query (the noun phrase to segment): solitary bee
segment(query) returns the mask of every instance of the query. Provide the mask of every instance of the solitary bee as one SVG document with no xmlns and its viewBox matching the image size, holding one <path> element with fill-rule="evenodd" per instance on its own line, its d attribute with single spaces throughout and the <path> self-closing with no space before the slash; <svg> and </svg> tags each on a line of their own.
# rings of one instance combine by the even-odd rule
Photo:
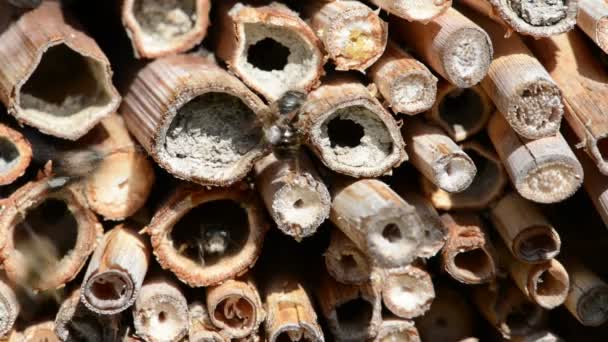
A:
<svg viewBox="0 0 608 342">
<path fill-rule="evenodd" d="M 178 253 L 185 254 L 187 250 L 195 251 L 198 255 L 198 259 L 201 265 L 205 266 L 209 258 L 215 255 L 220 256 L 226 253 L 234 242 L 229 231 L 221 224 L 210 224 L 200 223 L 199 230 L 200 237 L 196 238 L 196 237 L 182 243 L 178 249 Z"/>
<path fill-rule="evenodd" d="M 277 159 L 282 160 L 296 160 L 303 140 L 301 132 L 296 126 L 301 114 L 301 109 L 307 98 L 307 94 L 294 90 L 290 90 L 285 92 L 282 96 L 271 105 L 270 112 L 266 117 L 267 123 L 264 127 L 264 136 L 266 140 L 271 146 L 273 152 Z"/>
</svg>

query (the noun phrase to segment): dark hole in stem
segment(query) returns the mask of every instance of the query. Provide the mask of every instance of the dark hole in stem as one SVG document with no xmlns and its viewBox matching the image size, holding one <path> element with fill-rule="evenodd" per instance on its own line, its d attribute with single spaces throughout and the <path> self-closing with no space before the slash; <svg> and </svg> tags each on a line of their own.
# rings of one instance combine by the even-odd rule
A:
<svg viewBox="0 0 608 342">
<path fill-rule="evenodd" d="M 399 228 L 396 224 L 392 223 L 390 223 L 385 226 L 382 232 L 382 236 L 391 243 L 396 241 L 402 238 L 401 232 Z"/>
<path fill-rule="evenodd" d="M 438 317 L 436 320 L 436 325 L 439 327 L 443 328 L 447 326 L 447 322 L 446 318 L 442 317 Z"/>
<path fill-rule="evenodd" d="M 225 257 L 237 254 L 242 248 L 247 240 L 249 231 L 247 211 L 236 202 L 231 200 L 216 200 L 203 203 L 193 209 L 180 219 L 173 229 L 170 235 L 174 246 L 181 254 L 193 260 L 206 266 L 215 264 Z"/>
<path fill-rule="evenodd" d="M 549 258 L 551 254 L 555 252 L 558 247 L 555 240 L 546 232 L 541 230 L 537 233 L 530 236 L 522 240 L 519 246 L 519 253 L 525 260 L 533 262 L 543 260 Z M 534 227 L 529 228 L 534 230 Z"/>
<path fill-rule="evenodd" d="M 473 196 L 471 194 L 482 196 L 487 196 L 488 190 L 492 189 L 496 186 L 495 183 L 497 181 L 499 172 L 498 165 L 483 155 L 473 148 L 465 148 L 464 151 L 471 159 L 476 166 L 477 172 L 470 186 L 459 194 L 465 194 L 468 196 Z"/>
<path fill-rule="evenodd" d="M 543 296 L 553 296 L 558 295 L 562 293 L 566 284 L 559 280 L 557 277 L 553 275 L 551 271 L 547 270 L 542 273 L 539 278 L 537 286 L 537 291 L 538 295 Z"/>
<path fill-rule="evenodd" d="M 489 267 L 488 262 L 488 257 L 486 253 L 480 248 L 476 248 L 465 252 L 459 253 L 455 256 L 454 261 L 455 265 L 459 268 L 470 272 L 476 275 L 482 275 L 487 272 Z"/>
<path fill-rule="evenodd" d="M 481 98 L 477 92 L 471 89 L 455 89 L 443 97 L 439 105 L 439 115 L 454 131 L 456 126 L 461 126 L 466 130 L 467 130 L 479 123 L 483 113 L 483 104 Z"/>
<path fill-rule="evenodd" d="M 299 199 L 294 202 L 293 206 L 298 209 L 303 207 L 304 205 L 304 201 L 301 199 Z"/>
<path fill-rule="evenodd" d="M 342 266 L 346 271 L 354 269 L 357 267 L 357 263 L 355 259 L 352 255 L 342 255 L 340 258 L 340 263 Z"/>
<path fill-rule="evenodd" d="M 91 290 L 95 297 L 101 300 L 117 300 L 121 298 L 121 294 L 117 292 L 113 284 L 107 281 L 97 281 L 92 284 L 92 289 Z"/>
<path fill-rule="evenodd" d="M 248 52 L 247 58 L 249 63 L 257 68 L 265 71 L 282 70 L 284 69 L 288 62 L 288 58 L 290 54 L 289 48 L 270 38 L 265 38 L 250 46 Z"/>
<path fill-rule="evenodd" d="M 220 302 L 213 313 L 216 319 L 233 328 L 242 328 L 251 326 L 253 323 L 255 309 L 251 302 L 242 297 L 236 296 L 229 296 Z"/>
<path fill-rule="evenodd" d="M 162 312 L 159 312 L 158 317 L 159 322 L 161 323 L 165 322 L 166 318 L 167 320 L 167 315 L 164 311 L 160 311 Z"/>
<path fill-rule="evenodd" d="M 280 333 L 278 337 L 274 340 L 277 342 L 310 342 L 314 341 L 310 339 L 303 334 L 301 338 L 299 340 L 295 341 L 290 337 L 288 332 L 287 331 L 283 331 L 285 332 Z"/>
<path fill-rule="evenodd" d="M 18 150 L 16 146 L 9 140 L 3 137 L 0 137 L 0 172 L 5 172 L 9 171 L 11 167 L 15 165 L 20 155 Z"/>
<path fill-rule="evenodd" d="M 349 119 L 342 119 L 337 117 L 332 119 L 327 125 L 328 133 L 332 148 L 337 146 L 340 147 L 355 147 L 359 145 L 364 135 L 364 128 L 360 125 Z"/>
<path fill-rule="evenodd" d="M 361 332 L 362 335 L 367 331 L 373 315 L 373 306 L 367 301 L 360 297 L 349 301 L 341 305 L 336 308 L 337 319 L 341 330 L 346 331 L 354 331 Z"/>
<path fill-rule="evenodd" d="M 606 138 L 602 138 L 597 141 L 597 147 L 603 160 L 606 162 L 608 162 L 608 137 L 604 137 Z"/>
<path fill-rule="evenodd" d="M 514 308 L 507 316 L 505 321 L 507 325 L 510 329 L 513 334 L 523 333 L 529 330 L 533 324 L 532 320 L 533 320 L 537 309 L 534 304 L 525 302 Z"/>
</svg>

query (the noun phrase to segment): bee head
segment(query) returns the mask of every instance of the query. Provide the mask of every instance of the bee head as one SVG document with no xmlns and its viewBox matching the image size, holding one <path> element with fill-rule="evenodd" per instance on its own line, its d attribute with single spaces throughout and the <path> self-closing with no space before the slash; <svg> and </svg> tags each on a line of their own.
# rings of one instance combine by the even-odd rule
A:
<svg viewBox="0 0 608 342">
<path fill-rule="evenodd" d="M 308 95 L 300 91 L 293 90 L 289 90 L 284 93 L 278 100 L 278 108 L 280 114 L 287 114 L 292 112 L 298 109 L 303 105 Z"/>
</svg>

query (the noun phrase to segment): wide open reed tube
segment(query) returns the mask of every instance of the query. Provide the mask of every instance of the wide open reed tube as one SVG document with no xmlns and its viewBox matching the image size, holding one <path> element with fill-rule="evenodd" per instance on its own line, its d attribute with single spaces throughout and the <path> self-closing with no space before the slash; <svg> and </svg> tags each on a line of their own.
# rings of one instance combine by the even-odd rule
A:
<svg viewBox="0 0 608 342">
<path fill-rule="evenodd" d="M 330 275 L 340 283 L 351 284 L 360 284 L 370 281 L 371 267 L 368 258 L 339 228 L 332 227 L 330 242 L 328 247 L 324 254 L 324 258 L 327 271 Z"/>
<path fill-rule="evenodd" d="M 503 189 L 507 182 L 507 176 L 499 159 L 494 150 L 483 145 L 475 141 L 470 141 L 463 144 L 461 148 L 469 157 L 474 162 L 477 172 L 473 181 L 465 190 L 457 193 L 449 193 L 439 188 L 424 177 L 421 178 L 422 190 L 427 197 L 437 209 L 450 210 L 456 209 L 477 210 L 485 209 L 490 203 L 498 198 L 502 193 Z"/>
<path fill-rule="evenodd" d="M 270 101 L 278 99 L 288 89 L 309 90 L 317 85 L 326 59 L 322 51 L 322 43 L 312 30 L 298 15 L 283 4 L 275 3 L 267 6 L 255 7 L 229 0 L 218 3 L 218 35 L 216 53 L 243 82 Z"/>
<path fill-rule="evenodd" d="M 139 58 L 155 58 L 187 51 L 201 42 L 205 36 L 210 23 L 209 16 L 211 5 L 211 0 L 194 0 L 190 1 L 182 0 L 173 1 L 155 0 L 123 0 L 121 13 L 123 25 L 131 41 L 135 56 Z"/>
<path fill-rule="evenodd" d="M 6 185 L 11 183 L 24 174 L 32 159 L 32 148 L 29 141 L 18 131 L 4 124 L 0 124 L 0 185 Z"/>
<path fill-rule="evenodd" d="M 485 319 L 501 333 L 505 338 L 509 339 L 515 336 L 519 336 L 528 334 L 534 331 L 543 321 L 543 309 L 539 306 L 529 301 L 525 295 L 510 281 L 498 283 L 495 287 L 487 286 L 482 286 L 474 287 L 472 291 L 474 301 L 478 309 Z"/>
<path fill-rule="evenodd" d="M 377 62 L 368 69 L 368 75 L 373 81 L 388 106 L 396 113 L 401 113 L 412 115 L 429 110 L 435 101 L 437 89 L 437 79 L 426 66 L 399 47 L 396 43 L 389 41 L 385 51 Z"/>
<path fill-rule="evenodd" d="M 563 137 L 559 132 L 555 135 L 534 140 L 530 140 L 520 137 L 511 127 L 500 113 L 495 113 L 488 124 L 488 133 L 497 152 L 514 186 L 519 194 L 529 200 L 540 203 L 553 203 L 561 201 L 573 195 L 583 182 L 583 168 Z"/>
<path fill-rule="evenodd" d="M 92 256 L 81 286 L 81 300 L 93 312 L 106 315 L 113 314 L 123 311 L 132 305 L 137 298 L 147 272 L 150 261 L 150 248 L 148 242 L 144 240 L 143 236 L 138 234 L 134 226 L 122 224 L 107 232 Z"/>
<path fill-rule="evenodd" d="M 118 332 L 115 330 L 118 326 L 120 318 L 118 315 L 100 315 L 88 309 L 81 301 L 80 289 L 76 289 L 63 301 L 55 317 L 54 326 L 54 331 L 58 338 L 63 341 L 77 341 L 81 339 L 91 342 L 103 342 L 112 340 Z"/>
<path fill-rule="evenodd" d="M 264 320 L 266 316 L 257 286 L 249 276 L 242 279 L 231 279 L 221 284 L 207 288 L 206 303 L 207 308 L 212 323 L 229 339 L 243 338 L 255 332 Z"/>
<path fill-rule="evenodd" d="M 608 73 L 603 64 L 590 48 L 587 38 L 579 30 L 573 30 L 565 34 L 540 40 L 530 40 L 528 44 L 560 88 L 562 92 L 566 109 L 563 115 L 578 138 L 576 146 L 582 146 L 595 162 L 600 171 L 608 175 L 608 117 L 605 112 L 608 105 L 608 90 L 605 86 L 608 81 Z"/>
<path fill-rule="evenodd" d="M 218 283 L 243 273 L 253 266 L 261 251 L 264 237 L 269 226 L 265 217 L 265 209 L 255 193 L 246 185 L 241 183 L 227 188 L 209 188 L 180 186 L 156 213 L 147 229 L 156 258 L 162 267 L 170 270 L 182 281 L 191 286 L 206 286 Z"/>
<path fill-rule="evenodd" d="M 382 321 L 381 312 L 381 299 L 379 294 L 372 287 L 369 283 L 360 285 L 347 285 L 336 282 L 333 278 L 326 274 L 323 274 L 321 280 L 320 285 L 316 293 L 321 312 L 325 318 L 331 332 L 336 340 L 363 340 L 375 337 Z"/>
<path fill-rule="evenodd" d="M 295 160 L 279 160 L 271 153 L 255 164 L 256 183 L 267 209 L 280 230 L 293 237 L 298 241 L 315 233 L 317 229 L 329 215 L 331 199 L 328 189 L 318 174 L 314 166 L 304 151 L 300 151 Z"/>
<path fill-rule="evenodd" d="M 424 208 L 418 208 L 416 203 L 410 199 L 405 200 L 392 190 L 383 182 L 373 179 L 363 179 L 352 181 L 338 181 L 335 185 L 330 220 L 364 252 L 373 264 L 382 267 L 394 267 L 406 265 L 418 257 L 429 257 L 435 254 L 443 244 L 443 233 L 440 227 L 434 224 L 433 219 Z"/>
<path fill-rule="evenodd" d="M 264 301 L 267 312 L 265 324 L 266 337 L 269 342 L 296 341 L 323 342 L 325 340 L 320 326 L 317 321 L 317 316 L 311 297 L 300 281 L 294 276 L 286 274 L 280 274 L 276 275 L 267 275 L 264 286 Z"/>
<path fill-rule="evenodd" d="M 190 342 L 225 342 L 225 339 L 211 321 L 209 314 L 205 305 L 199 302 L 194 302 L 189 304 L 188 308 L 189 314 L 189 322 L 188 337 Z"/>
<path fill-rule="evenodd" d="M 439 126 L 456 142 L 463 141 L 473 136 L 484 129 L 489 118 L 494 111 L 494 105 L 483 89 L 479 84 L 472 87 L 463 89 L 453 85 L 442 79 L 438 85 L 437 98 L 430 111 L 428 111 L 426 117 Z"/>
<path fill-rule="evenodd" d="M 475 177 L 477 170 L 473 161 L 458 145 L 439 128 L 414 119 L 406 122 L 402 128 L 403 133 L 411 163 L 430 181 L 436 185 L 441 189 L 451 193 L 460 192 L 464 190 L 471 185 Z"/>
<path fill-rule="evenodd" d="M 133 307 L 132 314 L 136 334 L 147 342 L 177 342 L 182 340 L 188 333 L 189 320 L 187 301 L 178 285 L 171 280 L 168 276 L 163 275 L 147 280 L 142 287 L 139 295 Z"/>
<path fill-rule="evenodd" d="M 608 52 L 608 5 L 606 2 L 599 0 L 578 0 L 578 8 L 577 23 L 578 27 L 586 33 L 594 42 L 598 46 L 605 52 Z"/>
<path fill-rule="evenodd" d="M 402 41 L 408 46 L 412 47 L 417 54 L 430 66 L 445 79 L 460 88 L 470 87 L 480 82 L 487 74 L 493 55 L 492 41 L 486 32 L 472 21 L 453 8 L 448 8 L 446 12 L 436 17 L 428 23 L 396 19 L 392 21 L 396 39 Z"/>
<path fill-rule="evenodd" d="M 412 21 L 428 22 L 444 12 L 453 5 L 451 0 L 441 0 L 435 1 L 427 0 L 416 2 L 412 2 L 408 0 L 372 0 L 370 1 L 382 9 L 394 15 L 407 20 Z"/>
<path fill-rule="evenodd" d="M 404 149 L 404 143 L 396 121 L 370 93 L 364 85 L 352 79 L 341 78 L 332 80 L 311 93 L 302 110 L 308 114 L 304 119 L 303 125 L 306 129 L 308 137 L 308 144 L 320 160 L 333 171 L 355 177 L 377 177 L 386 173 L 407 159 L 407 155 Z"/>
<path fill-rule="evenodd" d="M 87 207 L 77 190 L 73 187 L 51 188 L 48 177 L 37 181 L 27 183 L 2 202 L 2 215 L 0 215 L 0 256 L 8 278 L 12 281 L 37 291 L 42 291 L 61 287 L 74 278 L 84 265 L 89 255 L 93 252 L 103 232 L 102 227 L 95 216 Z"/>
<path fill-rule="evenodd" d="M 491 218 L 496 229 L 502 238 L 505 244 L 515 258 L 523 262 L 530 263 L 541 263 L 550 260 L 559 254 L 561 246 L 561 241 L 557 232 L 536 206 L 512 191 L 501 198 L 491 210 Z"/>
<path fill-rule="evenodd" d="M 144 205 L 152 189 L 155 179 L 155 175 L 152 162 L 133 140 L 128 131 L 122 116 L 115 114 L 111 114 L 103 120 L 84 137 L 80 140 L 86 147 L 93 149 L 103 157 L 98 164 L 86 178 L 83 192 L 89 206 L 92 210 L 108 219 L 115 220 L 121 220 L 132 215 Z"/>
<path fill-rule="evenodd" d="M 323 43 L 325 50 L 336 66 L 336 70 L 353 70 L 364 71 L 374 63 L 383 53 L 387 44 L 388 26 L 371 8 L 361 2 L 349 0 L 341 0 L 329 2 L 322 0 L 312 0 L 306 5 L 305 12 L 309 18 L 310 24 Z"/>
<path fill-rule="evenodd" d="M 207 59 L 192 55 L 177 55 L 156 60 L 140 70 L 125 96 L 121 110 L 130 131 L 159 165 L 178 178 L 206 185 L 230 185 L 246 175 L 251 169 L 254 162 L 265 153 L 261 129 L 258 123 L 258 115 L 266 107 L 258 97 L 236 78 Z"/>
<path fill-rule="evenodd" d="M 382 318 L 382 322 L 378 330 L 376 338 L 372 341 L 377 342 L 394 341 L 407 342 L 419 342 L 421 341 L 418 330 L 412 321 L 389 316 Z"/>
<path fill-rule="evenodd" d="M 444 283 L 439 283 L 435 290 L 437 296 L 433 301 L 429 310 L 422 316 L 416 319 L 416 325 L 423 341 L 457 341 L 464 342 L 466 338 L 474 336 L 476 321 L 473 310 L 471 306 L 461 292 Z"/>
<path fill-rule="evenodd" d="M 407 266 L 390 269 L 384 269 L 380 270 L 380 290 L 383 303 L 388 310 L 401 318 L 410 319 L 421 316 L 429 309 L 435 297 L 435 293 L 431 276 L 423 266 L 418 264 L 412 264 Z"/>
<path fill-rule="evenodd" d="M 578 260 L 568 259 L 563 262 L 570 276 L 571 286 L 572 289 L 568 295 L 565 305 L 569 312 L 582 324 L 586 326 L 599 326 L 608 320 L 608 284 L 597 275 Z"/>
<path fill-rule="evenodd" d="M 458 213 L 450 214 L 446 213 L 441 216 L 442 221 L 448 232 L 447 241 L 441 253 L 441 260 L 443 268 L 449 275 L 460 282 L 467 284 L 478 284 L 490 282 L 495 278 L 497 271 L 497 262 L 494 248 L 479 216 L 472 213 Z"/>
<path fill-rule="evenodd" d="M 12 284 L 2 275 L 0 278 L 0 336 L 6 335 L 12 329 L 20 311 L 20 305 L 16 294 Z"/>
<path fill-rule="evenodd" d="M 494 49 L 494 58 L 490 65 L 487 76 L 481 81 L 481 85 L 487 94 L 515 131 L 524 138 L 533 139 L 555 135 L 559 129 L 564 110 L 561 91 L 545 69 L 525 45 L 519 35 L 512 35 L 508 38 L 504 38 L 504 29 L 484 16 L 476 13 L 470 13 L 469 17 L 485 30 L 491 37 Z"/>
<path fill-rule="evenodd" d="M 505 26 L 523 35 L 528 35 L 538 38 L 558 35 L 566 32 L 574 28 L 577 20 L 578 0 L 561 0 L 553 2 L 530 2 L 499 0 L 464 0 L 465 4 L 490 17 Z"/>
<path fill-rule="evenodd" d="M 112 72 L 109 61 L 95 42 L 78 28 L 70 18 L 66 17 L 59 1 L 44 1 L 39 7 L 25 13 L 2 33 L 0 40 L 0 63 L 3 67 L 0 71 L 0 98 L 10 113 L 20 122 L 30 125 L 47 134 L 67 139 L 74 140 L 82 136 L 104 117 L 115 111 L 120 103 L 120 96 L 112 84 Z"/>
</svg>

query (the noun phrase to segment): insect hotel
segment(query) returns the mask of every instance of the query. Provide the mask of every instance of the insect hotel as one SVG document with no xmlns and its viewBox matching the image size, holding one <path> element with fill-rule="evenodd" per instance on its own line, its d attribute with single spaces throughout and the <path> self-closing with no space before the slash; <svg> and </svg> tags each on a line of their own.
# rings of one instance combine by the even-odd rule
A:
<svg viewBox="0 0 608 342">
<path fill-rule="evenodd" d="M 293 342 L 358 341 L 365 342 L 608 341 L 608 56 L 608 3 L 603 0 L 274 0 L 0 0 L 0 342 L 213 342 L 246 341 Z"/>
</svg>

